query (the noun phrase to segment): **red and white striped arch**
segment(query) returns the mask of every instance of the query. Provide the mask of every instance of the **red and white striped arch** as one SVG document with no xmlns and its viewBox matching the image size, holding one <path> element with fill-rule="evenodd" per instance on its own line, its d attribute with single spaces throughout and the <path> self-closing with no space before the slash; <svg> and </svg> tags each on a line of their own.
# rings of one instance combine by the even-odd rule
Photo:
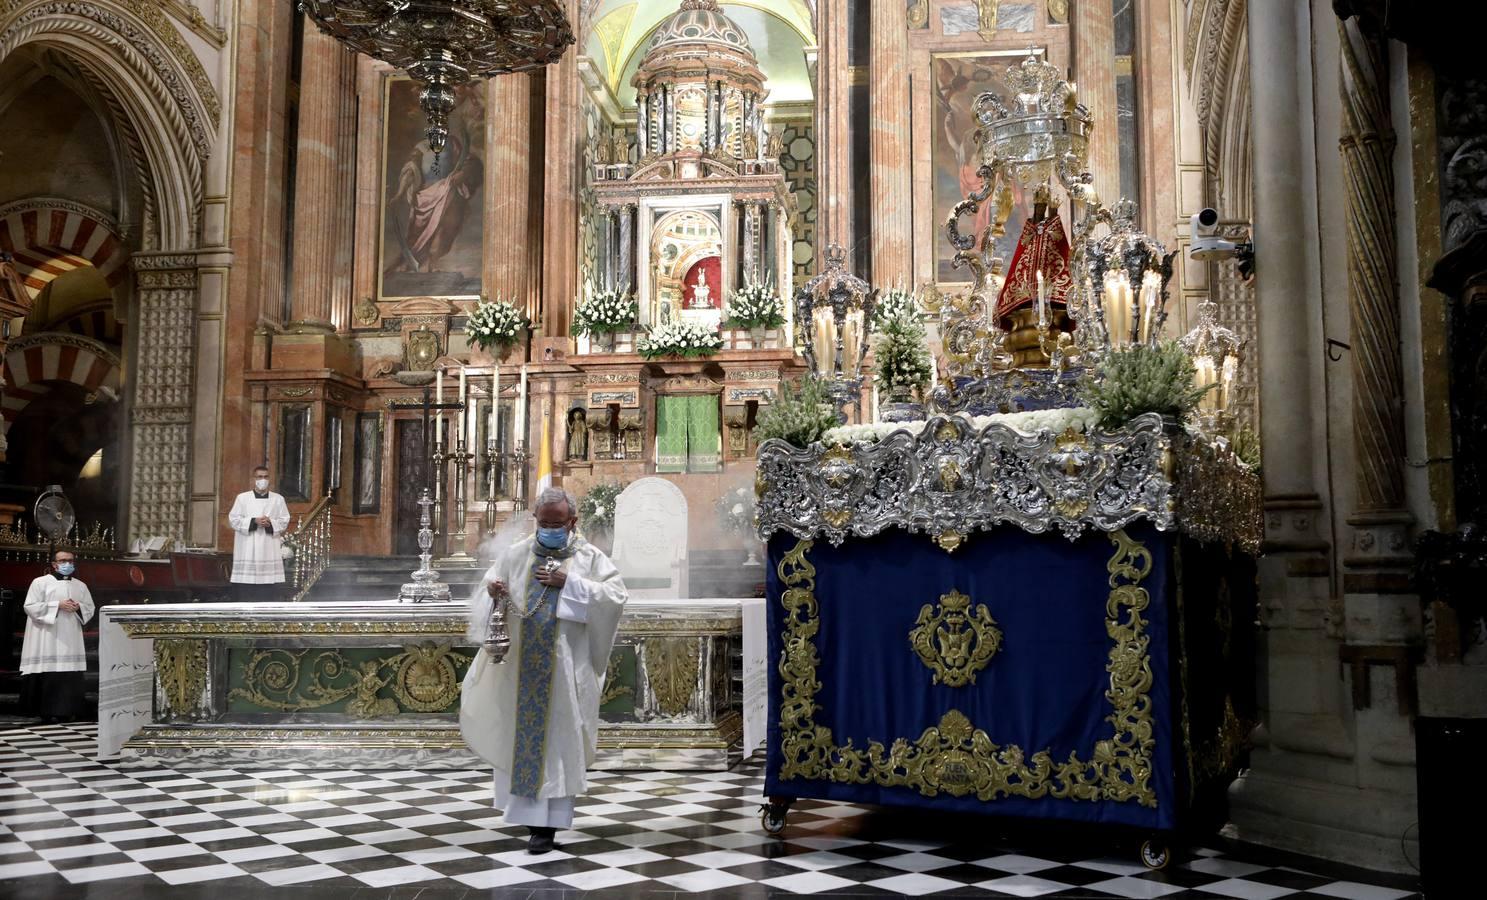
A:
<svg viewBox="0 0 1487 900">
<path fill-rule="evenodd" d="M 22 337 L 12 342 L 5 356 L 3 367 L 5 386 L 0 397 L 0 414 L 3 418 L 3 430 L 7 433 L 13 421 L 28 404 L 49 392 L 52 383 L 63 382 L 78 385 L 91 394 L 107 387 L 117 397 L 121 391 L 121 372 L 118 357 L 103 344 L 77 335 L 45 332 Z"/>
<path fill-rule="evenodd" d="M 0 249 L 12 253 L 27 290 L 33 299 L 53 280 L 67 271 L 89 265 L 96 267 L 112 290 L 127 276 L 129 254 L 112 221 L 103 213 L 72 201 L 48 198 L 31 198 L 0 207 Z"/>
</svg>

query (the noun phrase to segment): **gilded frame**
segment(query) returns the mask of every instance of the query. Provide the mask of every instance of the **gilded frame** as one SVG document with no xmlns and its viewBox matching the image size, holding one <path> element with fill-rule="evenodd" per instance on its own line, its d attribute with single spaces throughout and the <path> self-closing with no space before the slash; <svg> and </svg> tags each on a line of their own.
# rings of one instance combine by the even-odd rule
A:
<svg viewBox="0 0 1487 900">
<path fill-rule="evenodd" d="M 1107 564 L 1110 590 L 1106 605 L 1106 630 L 1112 640 L 1106 670 L 1111 677 L 1105 695 L 1111 706 L 1112 735 L 1097 742 L 1086 759 L 1073 751 L 1060 763 L 1048 748 L 1029 754 L 1016 745 L 1000 745 L 959 711 L 950 710 L 937 725 L 925 729 L 917 739 L 898 737 L 889 748 L 876 739 L 859 749 L 851 738 L 839 745 L 830 727 L 817 723 L 820 657 L 814 641 L 819 629 L 819 608 L 815 594 L 815 568 L 806 556 L 815 542 L 804 538 L 784 554 L 777 568 L 785 614 L 778 671 L 781 678 L 779 720 L 782 758 L 778 778 L 781 782 L 802 779 L 908 788 L 928 797 L 973 795 L 983 802 L 1009 797 L 1128 802 L 1155 809 L 1158 800 L 1151 782 L 1154 771 L 1155 740 L 1150 691 L 1153 679 L 1144 611 L 1151 604 L 1150 594 L 1140 585 L 1153 569 L 1151 551 L 1119 529 L 1107 535 L 1116 549 Z"/>
</svg>

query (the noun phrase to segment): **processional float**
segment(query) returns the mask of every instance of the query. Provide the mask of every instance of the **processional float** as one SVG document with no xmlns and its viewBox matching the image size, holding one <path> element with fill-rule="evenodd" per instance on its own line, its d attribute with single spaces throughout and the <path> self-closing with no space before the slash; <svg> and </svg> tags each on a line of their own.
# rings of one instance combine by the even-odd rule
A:
<svg viewBox="0 0 1487 900">
<path fill-rule="evenodd" d="M 779 834 L 795 798 L 818 798 L 1120 827 L 1141 840 L 1142 863 L 1166 866 L 1175 837 L 1199 825 L 1234 774 L 1255 709 L 1251 682 L 1254 563 L 1261 537 L 1259 477 L 1213 429 L 1220 422 L 1211 400 L 1194 428 L 1153 412 L 1104 428 L 1077 407 L 1077 388 L 1114 351 L 1140 344 L 1156 347 L 1166 323 L 1173 254 L 1137 228 L 1133 203 L 1102 204 L 1085 165 L 1092 118 L 1056 67 L 1032 53 L 1007 73 L 1012 96 L 980 95 L 981 186 L 956 207 L 946 233 L 974 281 L 965 295 L 925 297 L 941 328 L 943 375 L 924 418 L 800 448 L 775 439 L 760 446 L 756 489 L 759 534 L 768 544 L 769 733 L 763 826 Z M 1208 331 L 1189 342 L 1201 377 L 1231 389 L 1239 344 L 1214 323 L 1207 308 Z M 1034 201 L 1009 267 L 994 254 L 1019 191 Z M 839 308 L 804 333 L 820 359 L 842 360 Z M 990 207 L 983 230 L 965 234 L 961 221 Z M 828 311 L 830 289 L 809 301 Z M 839 274 L 817 284 L 851 284 Z"/>
</svg>

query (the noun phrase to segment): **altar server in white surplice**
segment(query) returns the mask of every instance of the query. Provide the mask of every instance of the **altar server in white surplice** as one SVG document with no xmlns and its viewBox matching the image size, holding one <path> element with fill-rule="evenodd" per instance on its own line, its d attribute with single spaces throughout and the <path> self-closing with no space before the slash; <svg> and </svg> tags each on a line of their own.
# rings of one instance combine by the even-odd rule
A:
<svg viewBox="0 0 1487 900">
<path fill-rule="evenodd" d="M 44 722 L 73 721 L 83 715 L 84 673 L 87 668 L 83 627 L 94 615 L 95 605 L 87 586 L 73 577 L 76 559 L 70 551 L 59 550 L 54 553 L 51 572 L 33 580 L 23 604 L 27 617 L 22 648 L 20 670 L 25 679 L 25 695 L 29 713 L 40 717 Z"/>
<path fill-rule="evenodd" d="M 586 791 L 586 773 L 596 749 L 603 681 L 627 593 L 614 563 L 575 532 L 578 506 L 570 493 L 550 488 L 539 495 L 535 512 L 537 534 L 517 542 L 499 557 L 485 575 L 471 607 L 470 638 L 480 644 L 486 640 L 494 602 L 506 603 L 510 649 L 499 663 L 483 647 L 464 678 L 460 715 L 462 732 L 469 747 L 494 767 L 494 803 L 508 823 L 529 827 L 529 853 L 540 854 L 553 850 L 556 831 L 572 825 L 576 797 Z"/>
<path fill-rule="evenodd" d="M 253 490 L 238 494 L 229 513 L 229 523 L 235 534 L 231 582 L 241 585 L 278 585 L 285 581 L 281 546 L 283 535 L 289 524 L 290 514 L 282 495 L 269 491 L 269 469 L 260 466 L 254 470 Z M 277 594 L 277 588 L 258 589 L 253 599 L 268 599 Z"/>
</svg>

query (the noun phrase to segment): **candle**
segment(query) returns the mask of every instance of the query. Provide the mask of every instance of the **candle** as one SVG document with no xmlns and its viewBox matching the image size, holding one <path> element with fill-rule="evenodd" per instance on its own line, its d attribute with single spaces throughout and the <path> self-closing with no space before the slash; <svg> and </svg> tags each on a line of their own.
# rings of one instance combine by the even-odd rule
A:
<svg viewBox="0 0 1487 900">
<path fill-rule="evenodd" d="M 1111 347 L 1116 348 L 1123 347 L 1129 337 L 1128 317 L 1130 308 L 1128 298 L 1128 284 L 1123 273 L 1107 276 L 1105 280 L 1104 296 L 1105 322 Z"/>
<path fill-rule="evenodd" d="M 1152 335 L 1152 329 L 1155 325 L 1159 283 L 1155 273 L 1149 272 L 1143 277 L 1141 289 L 1142 302 L 1140 323 L 1141 339 L 1144 344 Z"/>
<path fill-rule="evenodd" d="M 1041 270 L 1036 273 L 1037 281 L 1037 296 L 1036 300 L 1039 330 L 1042 331 L 1048 327 L 1048 307 L 1044 275 Z"/>
<path fill-rule="evenodd" d="M 516 412 L 517 445 L 524 448 L 526 442 L 527 416 L 527 384 L 528 376 L 527 365 L 523 363 L 520 370 L 520 374 L 518 398 L 518 408 Z"/>
<path fill-rule="evenodd" d="M 467 442 L 469 449 L 473 453 L 476 445 L 478 434 L 477 411 L 478 406 L 472 392 L 466 404 L 466 408 L 462 416 L 467 422 L 467 429 L 468 433 Z"/>
<path fill-rule="evenodd" d="M 847 377 L 854 377 L 856 373 L 861 351 L 861 337 L 863 329 L 863 314 L 861 310 L 854 310 L 847 313 L 842 333 L 843 345 L 843 374 Z"/>
<path fill-rule="evenodd" d="M 458 388 L 458 397 L 460 403 L 465 403 L 467 395 L 466 367 L 462 364 L 459 369 Z"/>
<path fill-rule="evenodd" d="M 818 307 L 814 312 L 816 370 L 818 375 L 825 376 L 832 374 L 834 370 L 836 335 L 836 326 L 833 311 L 830 307 Z"/>
<path fill-rule="evenodd" d="M 1223 360 L 1221 385 L 1217 408 L 1221 410 L 1226 410 L 1230 407 L 1232 387 L 1237 375 L 1237 357 L 1229 353 Z"/>
<path fill-rule="evenodd" d="M 1208 387 L 1216 382 L 1214 361 L 1209 356 L 1199 356 L 1194 360 L 1195 372 L 1195 386 L 1201 388 Z M 1207 410 L 1215 408 L 1214 391 L 1210 389 L 1204 392 L 1200 400 L 1200 408 Z"/>
<path fill-rule="evenodd" d="M 443 370 L 440 368 L 436 370 L 436 393 L 435 398 L 436 404 L 443 404 Z"/>
</svg>

